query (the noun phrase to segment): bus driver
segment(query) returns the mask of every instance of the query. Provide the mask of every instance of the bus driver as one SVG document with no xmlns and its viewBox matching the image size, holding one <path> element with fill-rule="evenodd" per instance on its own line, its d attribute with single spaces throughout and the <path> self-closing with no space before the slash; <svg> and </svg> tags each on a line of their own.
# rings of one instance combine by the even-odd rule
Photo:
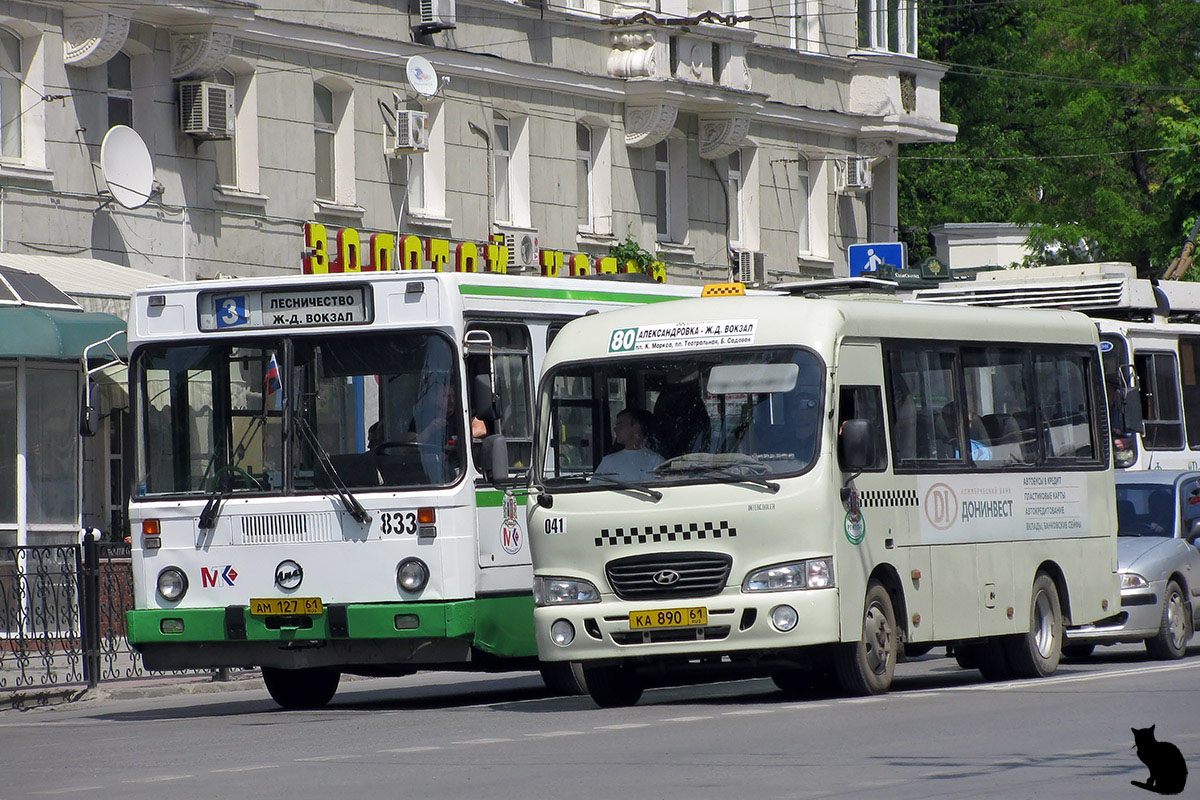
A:
<svg viewBox="0 0 1200 800">
<path fill-rule="evenodd" d="M 652 431 L 654 419 L 650 413 L 640 408 L 630 407 L 619 412 L 614 423 L 613 436 L 615 442 L 624 448 L 603 457 L 595 471 L 595 475 L 607 475 L 619 480 L 638 481 L 650 476 L 654 468 L 663 462 L 663 457 L 646 446 L 646 441 Z"/>
</svg>

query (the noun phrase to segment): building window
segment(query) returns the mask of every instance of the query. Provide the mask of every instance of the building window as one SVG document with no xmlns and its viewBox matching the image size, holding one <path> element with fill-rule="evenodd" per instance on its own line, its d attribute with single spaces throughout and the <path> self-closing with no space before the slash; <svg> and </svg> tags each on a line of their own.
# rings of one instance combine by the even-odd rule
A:
<svg viewBox="0 0 1200 800">
<path fill-rule="evenodd" d="M 258 193 L 260 186 L 259 181 L 257 88 L 254 75 L 249 65 L 239 64 L 231 68 L 219 70 L 210 80 L 232 88 L 234 97 L 232 138 L 213 140 L 213 150 L 218 185 L 250 193 Z"/>
<path fill-rule="evenodd" d="M 511 173 L 511 130 L 508 118 L 499 112 L 494 112 L 493 121 L 493 162 L 495 214 L 496 221 L 505 222 L 512 222 Z"/>
<path fill-rule="evenodd" d="M 24 74 L 20 39 L 8 32 L 0 29 L 0 157 L 18 159 L 22 156 L 21 127 L 21 87 L 24 80 Z"/>
<path fill-rule="evenodd" d="M 858 0 L 858 35 L 860 48 L 915 55 L 917 51 L 917 0 Z"/>
<path fill-rule="evenodd" d="M 16 472 L 18 447 L 17 438 L 17 371 L 15 366 L 0 366 L 0 529 L 15 529 L 17 518 Z M 4 534 L 0 534 L 0 545 L 16 543 L 15 539 L 6 540 Z"/>
<path fill-rule="evenodd" d="M 39 368 L 30 366 L 26 372 L 26 386 L 28 393 L 28 409 L 36 410 L 37 422 L 27 427 L 26 436 L 28 483 L 28 520 L 30 524 L 78 525 L 79 516 L 79 465 L 78 438 L 74 425 L 78 388 L 77 369 Z"/>
<path fill-rule="evenodd" d="M 577 220 L 579 229 L 590 231 L 594 229 L 593 215 L 594 203 L 593 199 L 594 193 L 593 176 L 594 160 L 593 155 L 592 130 L 586 125 L 578 122 L 576 129 Z"/>
<path fill-rule="evenodd" d="M 798 51 L 819 52 L 820 48 L 820 15 L 819 0 L 790 0 L 789 18 L 790 28 L 789 34 L 792 47 Z"/>
<path fill-rule="evenodd" d="M 656 232 L 658 241 L 667 241 L 670 237 L 670 191 L 671 177 L 670 172 L 669 143 L 665 140 L 655 146 L 655 194 Z"/>
<path fill-rule="evenodd" d="M 125 53 L 119 52 L 107 62 L 107 107 L 109 128 L 118 125 L 133 127 L 132 59 Z"/>
<path fill-rule="evenodd" d="M 214 158 L 217 174 L 217 184 L 235 188 L 238 184 L 237 162 L 235 153 L 236 145 L 236 138 L 221 140 L 214 140 Z M 232 87 L 236 95 L 236 79 L 231 71 L 223 69 L 208 79 L 225 86 Z M 238 128 L 235 115 L 234 126 L 234 137 L 236 137 Z"/>
<path fill-rule="evenodd" d="M 336 130 L 334 114 L 334 96 L 331 90 L 320 84 L 315 84 L 313 90 L 314 110 L 315 163 L 314 168 L 316 180 L 316 195 L 317 199 L 333 200 L 335 196 L 336 163 L 335 154 L 335 140 Z"/>
<path fill-rule="evenodd" d="M 736 150 L 728 156 L 728 237 L 731 245 L 739 245 L 742 241 L 742 235 L 744 228 L 744 186 L 742 168 L 741 152 Z"/>
<path fill-rule="evenodd" d="M 797 158 L 796 165 L 795 201 L 796 205 L 796 221 L 798 237 L 798 253 L 805 254 L 811 252 L 811 239 L 810 235 L 811 221 L 811 192 L 810 167 L 808 159 L 801 155 Z"/>
</svg>

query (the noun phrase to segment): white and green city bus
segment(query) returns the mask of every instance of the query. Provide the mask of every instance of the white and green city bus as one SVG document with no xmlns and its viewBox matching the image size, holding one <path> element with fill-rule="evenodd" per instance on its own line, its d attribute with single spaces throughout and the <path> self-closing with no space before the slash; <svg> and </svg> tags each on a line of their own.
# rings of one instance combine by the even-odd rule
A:
<svg viewBox="0 0 1200 800">
<path fill-rule="evenodd" d="M 692 664 L 725 664 L 771 676 L 789 692 L 834 678 L 847 693 L 868 694 L 889 690 L 900 651 L 947 643 L 988 678 L 1050 675 L 1058 666 L 1064 625 L 1089 623 L 1119 612 L 1113 479 L 1097 330 L 1086 317 L 1072 312 L 985 309 L 818 295 L 803 286 L 793 296 L 696 298 L 580 319 L 567 324 L 549 351 L 541 380 L 533 498 L 529 505 L 538 649 L 543 661 L 581 663 L 589 693 L 603 707 L 636 703 L 647 680 L 663 680 Z M 647 437 L 639 454 L 616 471 L 603 467 L 615 418 L 629 408 Z"/>
<path fill-rule="evenodd" d="M 257 279 L 216 280 L 151 287 L 133 296 L 129 329 L 131 400 L 135 430 L 136 475 L 130 503 L 135 607 L 127 616 L 130 641 L 150 669 L 260 667 L 271 696 L 285 707 L 316 707 L 330 701 L 342 673 L 397 675 L 421 669 L 538 669 L 532 625 L 531 568 L 520 495 L 508 490 L 526 478 L 532 450 L 533 382 L 549 341 L 565 321 L 583 314 L 699 293 L 697 289 L 615 281 L 402 270 Z M 542 671 L 554 688 L 569 689 L 572 673 L 556 665 Z"/>
</svg>

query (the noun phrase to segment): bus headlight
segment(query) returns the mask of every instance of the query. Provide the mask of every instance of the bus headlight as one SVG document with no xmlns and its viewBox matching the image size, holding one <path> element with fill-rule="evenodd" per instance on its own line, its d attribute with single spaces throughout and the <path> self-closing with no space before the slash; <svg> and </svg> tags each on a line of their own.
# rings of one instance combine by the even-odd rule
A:
<svg viewBox="0 0 1200 800">
<path fill-rule="evenodd" d="M 786 605 L 780 605 L 772 609 L 770 613 L 771 624 L 778 630 L 782 632 L 788 632 L 795 628 L 798 621 L 798 613 L 792 606 Z"/>
<path fill-rule="evenodd" d="M 572 623 L 565 619 L 559 619 L 552 624 L 550 630 L 551 639 L 556 645 L 565 647 L 572 643 L 575 637 L 575 629 Z"/>
<path fill-rule="evenodd" d="M 179 600 L 185 595 L 188 588 L 188 581 L 184 572 L 179 568 L 173 566 L 162 569 L 157 578 L 157 590 L 159 595 L 168 602 L 174 602 Z"/>
<path fill-rule="evenodd" d="M 1130 572 L 1120 572 L 1121 583 L 1120 586 L 1121 590 L 1132 589 L 1149 589 L 1149 584 L 1145 578 L 1139 574 Z"/>
<path fill-rule="evenodd" d="M 430 575 L 428 566 L 420 558 L 410 557 L 401 561 L 397 568 L 397 582 L 401 589 L 408 592 L 419 592 L 427 585 Z"/>
<path fill-rule="evenodd" d="M 834 586 L 831 557 L 825 557 L 774 565 L 751 572 L 743 582 L 742 592 L 762 592 L 830 588 Z"/>
<path fill-rule="evenodd" d="M 588 581 L 580 579 L 535 576 L 533 585 L 534 605 L 539 607 L 560 604 L 570 604 L 595 603 L 600 601 L 600 594 L 595 585 Z"/>
</svg>

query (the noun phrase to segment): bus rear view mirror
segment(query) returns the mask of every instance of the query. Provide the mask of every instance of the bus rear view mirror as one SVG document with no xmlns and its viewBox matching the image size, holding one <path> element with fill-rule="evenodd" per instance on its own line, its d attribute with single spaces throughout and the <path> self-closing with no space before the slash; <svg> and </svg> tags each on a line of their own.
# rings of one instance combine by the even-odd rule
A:
<svg viewBox="0 0 1200 800">
<path fill-rule="evenodd" d="M 80 436 L 91 437 L 97 434 L 99 427 L 99 397 L 95 381 L 85 378 L 81 394 L 78 431 Z"/>
<path fill-rule="evenodd" d="M 1122 432 L 1129 433 L 1144 434 L 1144 423 L 1142 415 L 1141 391 L 1136 387 L 1127 387 L 1122 392 L 1119 424 Z"/>
<path fill-rule="evenodd" d="M 488 435 L 483 441 L 481 446 L 482 466 L 490 483 L 497 485 L 509 480 L 507 442 L 505 436 L 498 434 Z"/>
<path fill-rule="evenodd" d="M 838 437 L 838 454 L 839 466 L 843 472 L 860 472 L 875 465 L 877 455 L 875 451 L 876 439 L 871 422 L 866 419 L 851 419 L 845 421 L 841 426 Z"/>
</svg>

